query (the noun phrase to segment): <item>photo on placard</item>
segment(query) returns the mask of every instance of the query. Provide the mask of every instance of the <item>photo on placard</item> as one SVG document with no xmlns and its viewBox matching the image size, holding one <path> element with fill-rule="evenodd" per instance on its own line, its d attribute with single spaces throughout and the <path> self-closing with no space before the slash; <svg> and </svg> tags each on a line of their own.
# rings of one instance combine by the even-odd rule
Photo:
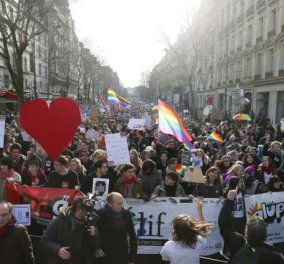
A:
<svg viewBox="0 0 284 264">
<path fill-rule="evenodd" d="M 93 184 L 92 193 L 97 195 L 98 197 L 105 198 L 107 197 L 109 190 L 109 179 L 95 178 L 93 180 Z"/>
</svg>

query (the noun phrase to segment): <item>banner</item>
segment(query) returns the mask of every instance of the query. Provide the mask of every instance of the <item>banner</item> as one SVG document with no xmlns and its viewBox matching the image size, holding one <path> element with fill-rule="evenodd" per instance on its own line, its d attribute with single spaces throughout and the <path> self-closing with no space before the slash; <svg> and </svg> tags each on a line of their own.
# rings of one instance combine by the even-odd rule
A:
<svg viewBox="0 0 284 264">
<path fill-rule="evenodd" d="M 130 164 L 130 159 L 128 147 L 127 138 L 122 136 L 118 133 L 115 134 L 111 134 L 105 135 L 106 148 L 108 157 L 108 165 L 111 166 L 126 164 Z"/>
<path fill-rule="evenodd" d="M 81 192 L 79 190 L 71 189 L 49 188 L 40 187 L 18 186 L 9 184 L 11 185 L 7 185 L 7 193 L 9 193 L 9 196 L 7 200 L 15 204 L 30 204 L 31 216 L 37 223 L 45 226 L 49 224 L 55 217 L 59 216 L 59 209 L 63 206 L 70 206 L 73 202 L 76 197 L 81 195 Z"/>
<path fill-rule="evenodd" d="M 267 193 L 245 197 L 245 201 L 247 216 L 247 220 L 253 216 L 258 216 L 264 219 L 267 225 L 267 231 L 268 235 L 266 241 L 271 244 L 275 243 L 284 242 L 284 218 L 283 220 L 284 212 L 284 192 L 271 192 Z"/>
<path fill-rule="evenodd" d="M 144 202 L 143 200 L 133 199 L 125 199 L 125 203 L 124 207 L 132 212 L 136 232 L 138 241 L 138 254 L 159 254 L 163 245 L 168 241 L 171 235 L 172 228 L 171 225 L 172 220 L 179 214 L 188 214 L 197 219 L 197 212 L 194 201 L 187 198 L 172 198 L 167 197 L 163 198 L 159 198 L 159 201 L 154 201 Z M 206 248 L 202 251 L 202 255 L 208 255 L 216 253 L 223 249 L 223 240 L 219 233 L 218 222 L 218 218 L 222 203 L 222 199 L 204 199 L 203 213 L 205 221 L 213 224 L 213 230 L 206 239 L 207 243 Z"/>
</svg>

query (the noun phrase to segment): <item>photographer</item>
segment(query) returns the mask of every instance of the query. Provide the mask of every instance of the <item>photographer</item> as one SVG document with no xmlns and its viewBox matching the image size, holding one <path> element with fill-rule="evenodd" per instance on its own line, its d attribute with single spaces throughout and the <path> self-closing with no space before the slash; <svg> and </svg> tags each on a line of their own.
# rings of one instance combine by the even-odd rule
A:
<svg viewBox="0 0 284 264">
<path fill-rule="evenodd" d="M 96 226 L 97 216 L 94 212 L 91 219 L 86 215 L 89 215 L 88 200 L 84 198 L 77 198 L 74 202 L 72 207 L 68 208 L 64 207 L 60 209 L 61 215 L 52 222 L 44 233 L 41 240 L 41 248 L 40 263 L 51 264 L 69 263 L 76 264 L 91 264 L 96 263 L 95 253 L 98 248 L 100 248 L 100 237 Z"/>
</svg>

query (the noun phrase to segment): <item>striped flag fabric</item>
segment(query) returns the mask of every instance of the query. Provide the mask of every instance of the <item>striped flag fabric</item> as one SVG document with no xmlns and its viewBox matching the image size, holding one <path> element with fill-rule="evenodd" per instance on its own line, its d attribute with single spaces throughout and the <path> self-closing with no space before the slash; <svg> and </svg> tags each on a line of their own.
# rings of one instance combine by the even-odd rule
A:
<svg viewBox="0 0 284 264">
<path fill-rule="evenodd" d="M 159 100 L 159 130 L 163 132 L 164 133 L 174 136 L 179 141 L 188 145 L 192 145 L 191 140 L 192 142 L 192 138 L 185 128 L 180 118 L 174 109 L 173 109 L 167 104 L 161 100 Z"/>
</svg>

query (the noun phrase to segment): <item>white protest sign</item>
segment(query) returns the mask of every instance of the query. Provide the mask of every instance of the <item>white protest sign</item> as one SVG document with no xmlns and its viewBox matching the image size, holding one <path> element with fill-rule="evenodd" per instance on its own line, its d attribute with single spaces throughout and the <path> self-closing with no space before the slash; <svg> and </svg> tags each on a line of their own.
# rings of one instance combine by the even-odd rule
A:
<svg viewBox="0 0 284 264">
<path fill-rule="evenodd" d="M 209 108 L 207 107 L 205 107 L 203 113 L 204 116 L 208 116 L 210 112 Z"/>
<path fill-rule="evenodd" d="M 205 179 L 203 175 L 202 171 L 200 167 L 193 167 L 195 168 L 188 167 L 185 173 L 183 180 L 186 182 L 203 183 L 205 183 Z"/>
<path fill-rule="evenodd" d="M 0 116 L 0 148 L 3 148 L 4 146 L 4 142 L 5 126 L 5 116 L 1 115 Z"/>
<path fill-rule="evenodd" d="M 32 141 L 32 137 L 25 131 L 24 130 L 20 132 L 22 137 L 23 141 L 27 142 L 31 142 Z"/>
<path fill-rule="evenodd" d="M 168 241 L 171 235 L 172 228 L 171 225 L 172 220 L 179 214 L 187 214 L 197 219 L 197 212 L 194 201 L 192 201 L 187 198 L 176 198 L 164 197 L 157 201 L 144 202 L 143 200 L 133 199 L 126 199 L 124 205 L 125 208 L 130 210 L 133 215 L 134 225 L 137 237 L 138 249 L 138 254 L 159 254 L 164 243 Z M 223 246 L 223 240 L 220 234 L 218 226 L 218 218 L 222 205 L 222 199 L 204 199 L 203 213 L 205 221 L 213 224 L 213 229 L 206 239 L 207 241 L 206 248 L 202 251 L 201 255 L 210 255 L 219 252 Z"/>
<path fill-rule="evenodd" d="M 144 113 L 142 117 L 144 120 L 145 118 L 145 128 L 150 130 L 152 127 L 151 117 L 148 113 Z"/>
<path fill-rule="evenodd" d="M 130 129 L 144 130 L 145 126 L 145 124 L 146 120 L 144 119 L 136 119 L 132 118 L 129 120 L 128 127 Z"/>
<path fill-rule="evenodd" d="M 106 147 L 108 158 L 108 162 L 109 166 L 113 166 L 117 165 L 128 164 L 130 163 L 130 159 L 128 147 L 127 138 L 122 136 L 118 133 L 114 134 L 105 135 L 105 139 Z"/>
<path fill-rule="evenodd" d="M 21 224 L 26 226 L 30 226 L 31 224 L 31 217 L 30 204 L 14 204 L 12 213 L 15 218 L 16 218 L 17 224 Z"/>
<path fill-rule="evenodd" d="M 109 179 L 99 178 L 94 178 L 93 181 L 92 194 L 96 194 L 99 198 L 106 198 L 109 192 Z"/>
<path fill-rule="evenodd" d="M 247 219 L 248 219 L 254 216 L 258 216 L 264 219 L 267 224 L 267 242 L 271 244 L 282 242 L 284 241 L 284 192 L 272 192 L 267 193 L 245 197 L 245 203 L 246 207 Z"/>
</svg>

